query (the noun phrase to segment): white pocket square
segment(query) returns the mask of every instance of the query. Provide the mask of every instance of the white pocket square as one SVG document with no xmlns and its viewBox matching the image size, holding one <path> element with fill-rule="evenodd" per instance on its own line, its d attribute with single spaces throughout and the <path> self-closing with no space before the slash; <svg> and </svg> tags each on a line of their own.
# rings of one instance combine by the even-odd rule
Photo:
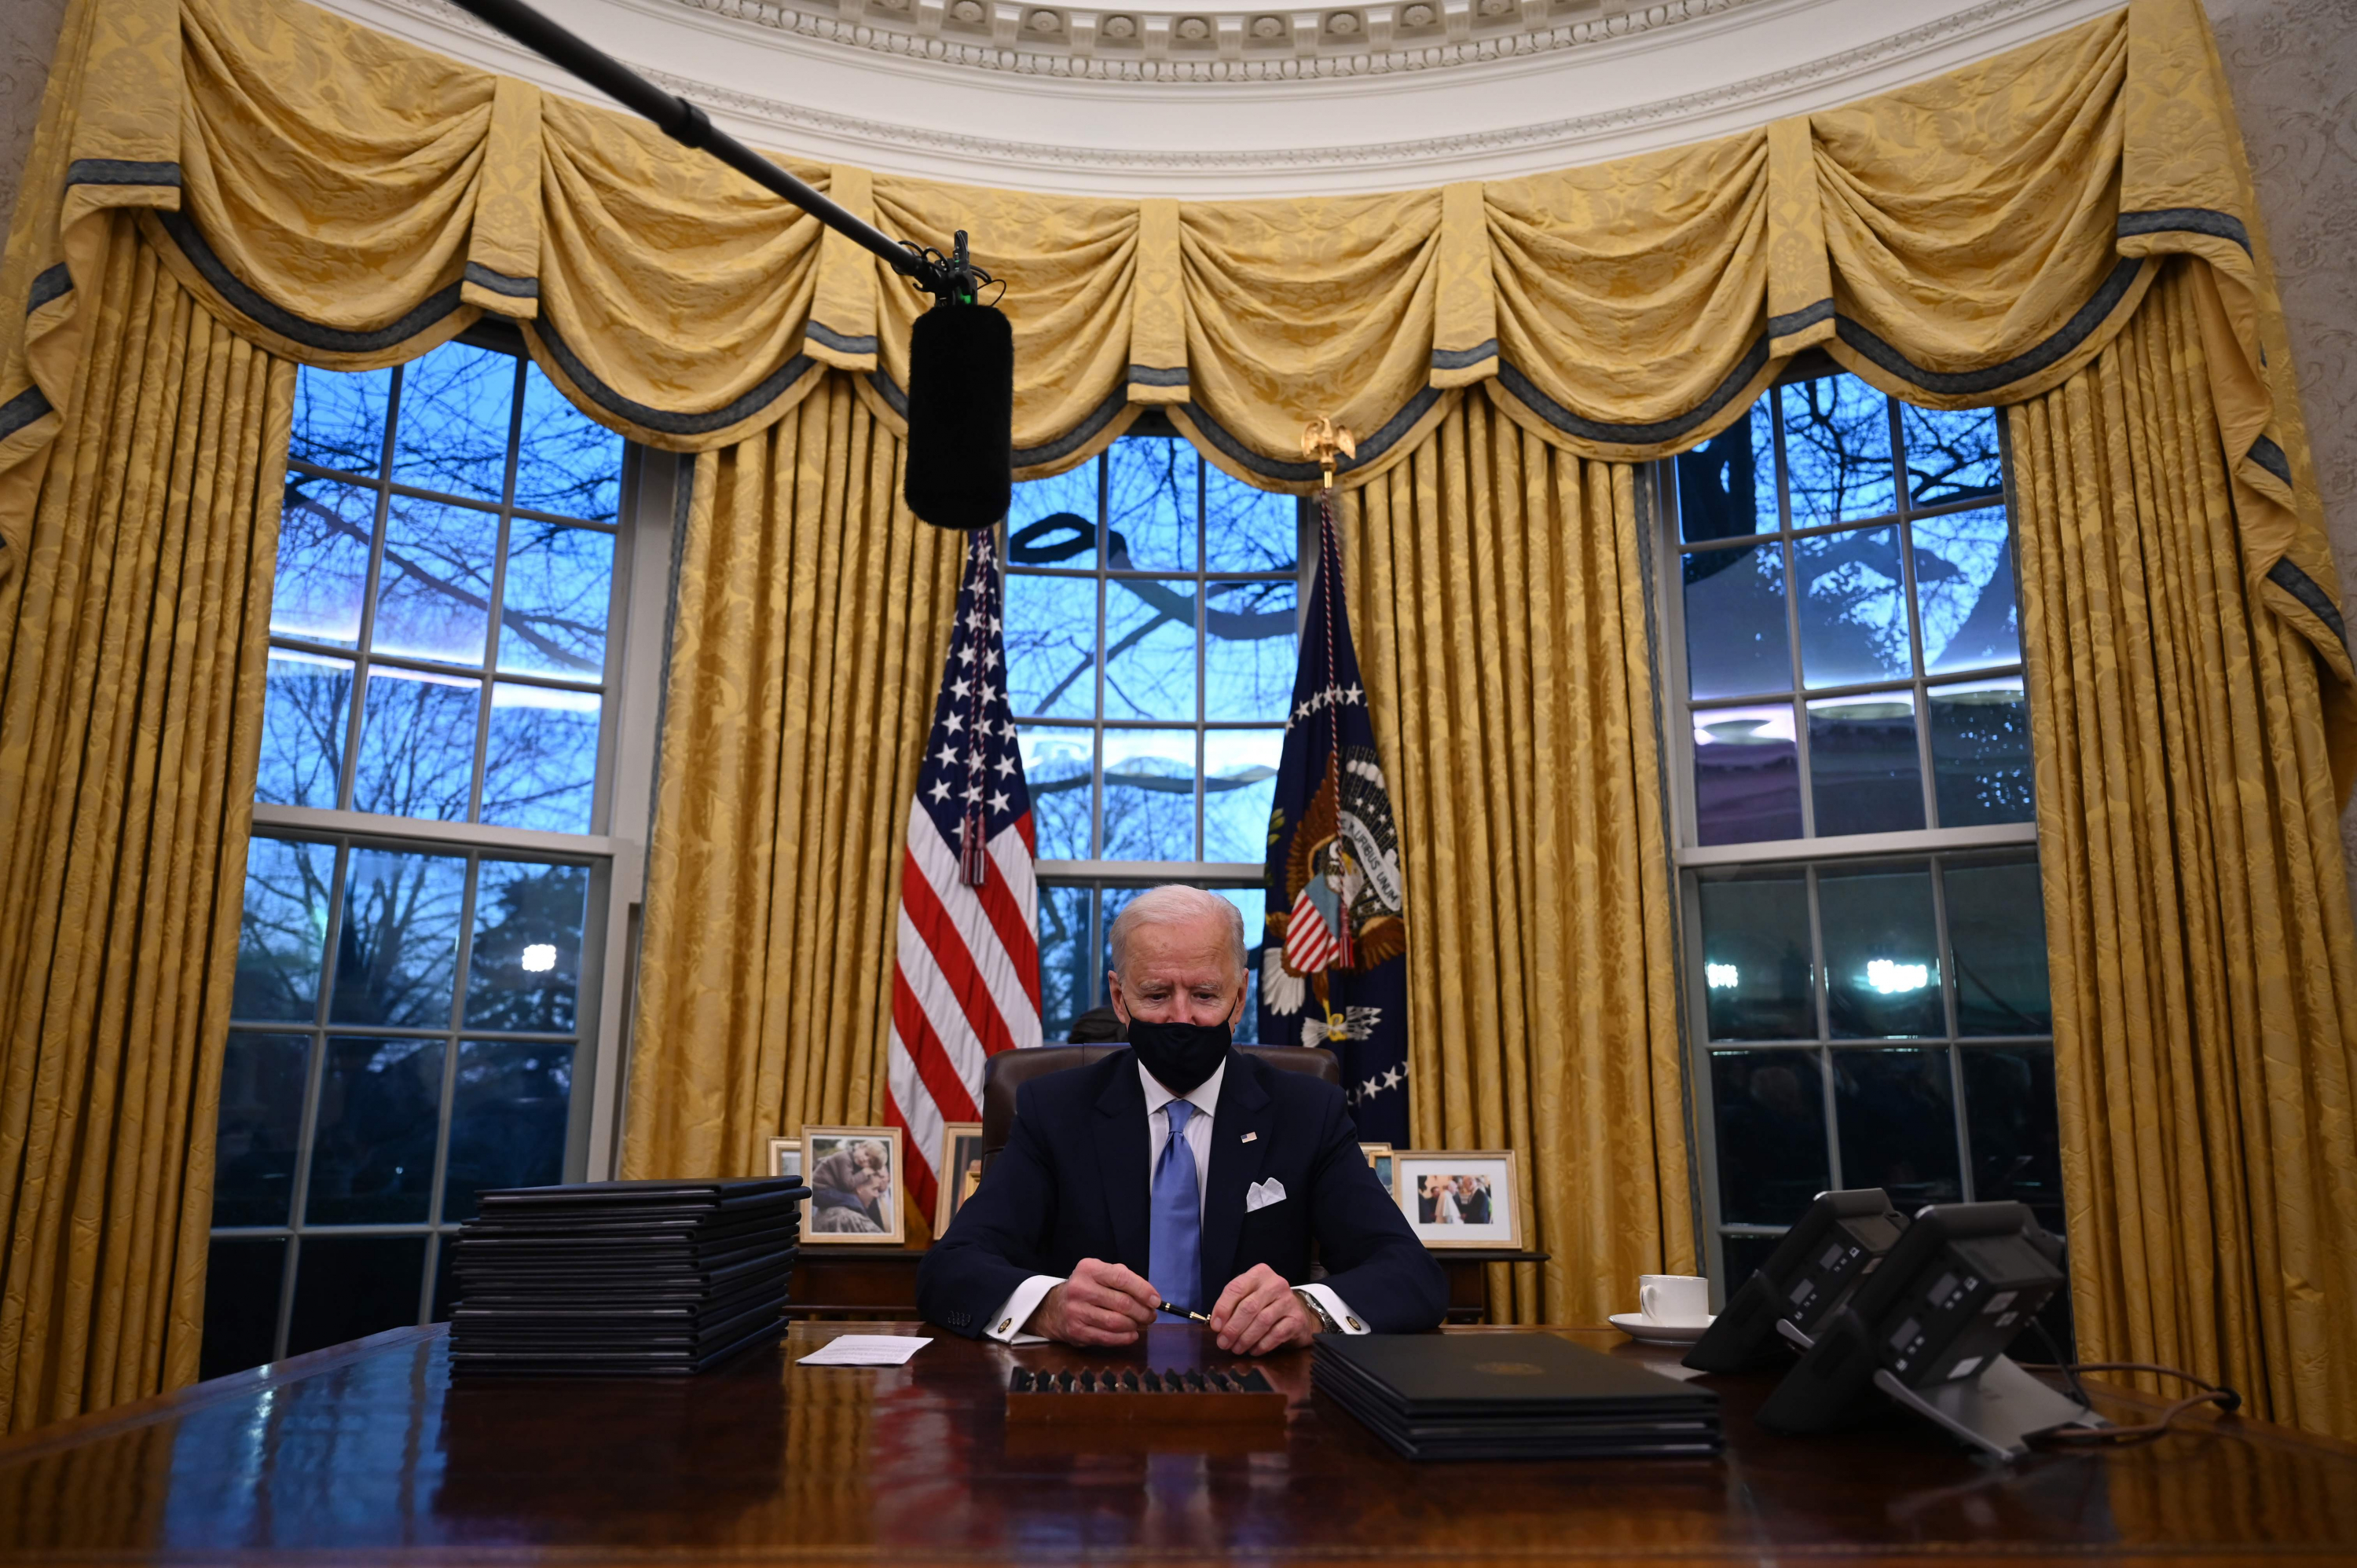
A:
<svg viewBox="0 0 2357 1568">
<path fill-rule="evenodd" d="M 1280 1182 L 1273 1177 L 1254 1184 L 1248 1188 L 1245 1200 L 1245 1212 L 1250 1213 L 1284 1200 L 1286 1194 Z"/>
</svg>

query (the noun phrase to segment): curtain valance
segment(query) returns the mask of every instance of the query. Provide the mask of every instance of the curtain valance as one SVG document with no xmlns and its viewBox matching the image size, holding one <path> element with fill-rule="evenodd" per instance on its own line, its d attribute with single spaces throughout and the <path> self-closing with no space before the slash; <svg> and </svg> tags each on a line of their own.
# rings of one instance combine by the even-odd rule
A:
<svg viewBox="0 0 2357 1568">
<path fill-rule="evenodd" d="M 2084 365 L 2133 314 L 2163 256 L 2190 253 L 2252 588 L 2304 632 L 2345 686 L 2352 675 L 2250 178 L 2199 0 L 2136 0 L 2126 10 L 1905 90 L 1722 139 L 1544 176 L 1379 196 L 1221 203 L 1029 195 L 790 163 L 795 173 L 888 231 L 937 242 L 962 227 L 1006 291 L 1018 347 L 1015 441 L 1026 477 L 1059 471 L 1103 447 L 1146 405 L 1161 405 L 1214 463 L 1265 489 L 1307 489 L 1317 477 L 1297 446 L 1305 418 L 1332 413 L 1361 434 L 1346 483 L 1378 476 L 1473 386 L 1541 440 L 1586 457 L 1639 460 L 1693 446 L 1734 421 L 1792 355 L 1815 344 L 1877 386 L 1927 406 L 2007 404 L 2051 389 Z M 543 369 L 590 415 L 635 439 L 682 451 L 720 448 L 781 419 L 831 366 L 850 372 L 887 428 L 902 430 L 908 323 L 925 302 L 871 256 L 635 120 L 446 59 L 292 0 L 116 0 L 76 8 L 58 58 L 59 126 L 28 168 L 0 292 L 14 306 L 0 343 L 0 538 L 20 549 L 28 484 L 69 397 L 102 212 L 132 207 L 181 281 L 251 340 L 313 364 L 355 369 L 414 358 L 488 311 L 517 319 Z"/>
</svg>

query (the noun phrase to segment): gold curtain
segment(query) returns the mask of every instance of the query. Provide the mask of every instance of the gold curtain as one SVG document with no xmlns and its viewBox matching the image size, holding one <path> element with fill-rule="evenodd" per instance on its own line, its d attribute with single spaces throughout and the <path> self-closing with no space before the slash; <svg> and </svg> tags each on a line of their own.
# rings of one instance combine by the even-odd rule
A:
<svg viewBox="0 0 2357 1568">
<path fill-rule="evenodd" d="M 2117 341 L 2060 389 L 2010 411 L 2063 1156 L 2078 1343 L 2086 1359 L 2153 1360 L 2233 1383 L 2261 1414 L 2350 1439 L 2357 1434 L 2357 1131 L 2352 1121 L 2352 1046 L 2357 1046 L 2357 956 L 2316 662 L 2297 633 L 2254 602 L 2238 565 L 2237 528 L 2201 322 L 2205 275 L 2180 263 Z"/>
<path fill-rule="evenodd" d="M 1411 1102 L 1419 1146 L 1518 1149 L 1523 1160 L 1524 1233 L 1550 1262 L 1494 1269 L 1493 1299 L 1508 1321 L 1592 1323 L 1625 1307 L 1638 1273 L 1695 1269 L 1674 954 L 1674 888 L 1666 847 L 1635 470 L 1556 450 L 1480 401 L 1465 401 L 1382 480 L 1356 491 L 1343 537 L 1349 604 L 1379 744 L 1395 783 L 1408 894 Z"/>
<path fill-rule="evenodd" d="M 197 1369 L 218 1098 L 260 731 L 268 609 L 295 368 L 229 334 L 168 276 L 125 215 L 110 220 L 99 263 L 92 333 L 32 521 L 26 567 L 0 589 L 0 1426 L 24 1428 L 189 1381 Z"/>
<path fill-rule="evenodd" d="M 679 569 L 633 1037 L 624 1176 L 763 1173 L 768 1137 L 796 1134 L 802 1123 L 879 1122 L 905 824 L 946 644 L 963 539 L 917 523 L 899 501 L 902 448 L 840 373 L 833 373 L 789 418 L 728 449 L 699 457 Z"/>
</svg>

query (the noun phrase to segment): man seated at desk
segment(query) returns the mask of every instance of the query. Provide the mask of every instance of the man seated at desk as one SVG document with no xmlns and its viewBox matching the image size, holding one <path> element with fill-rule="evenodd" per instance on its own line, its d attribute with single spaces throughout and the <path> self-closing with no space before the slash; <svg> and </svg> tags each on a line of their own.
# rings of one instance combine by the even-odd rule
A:
<svg viewBox="0 0 2357 1568">
<path fill-rule="evenodd" d="M 1247 949 L 1242 917 L 1232 902 L 1196 888 L 1174 886 L 1148 889 L 1125 907 L 1113 923 L 1110 991 L 1131 1047 L 1092 1066 L 1035 1078 L 1021 1088 L 1007 1144 L 919 1269 L 917 1302 L 926 1319 L 967 1336 L 1025 1343 L 1041 1337 L 1086 1347 L 1132 1344 L 1161 1302 L 1208 1314 L 1222 1349 L 1252 1356 L 1308 1343 L 1317 1331 L 1407 1332 L 1437 1327 L 1446 1310 L 1446 1279 L 1361 1156 L 1340 1090 L 1309 1075 L 1273 1069 L 1231 1048 L 1231 1032 L 1245 1004 Z M 1328 1272 L 1321 1283 L 1308 1283 L 1313 1239 Z"/>
</svg>

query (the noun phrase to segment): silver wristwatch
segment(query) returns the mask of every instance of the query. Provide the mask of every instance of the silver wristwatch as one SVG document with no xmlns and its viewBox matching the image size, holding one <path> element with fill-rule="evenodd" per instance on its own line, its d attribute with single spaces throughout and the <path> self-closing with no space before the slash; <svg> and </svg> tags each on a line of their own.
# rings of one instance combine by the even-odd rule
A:
<svg viewBox="0 0 2357 1568">
<path fill-rule="evenodd" d="M 1341 1326 L 1314 1295 L 1301 1287 L 1293 1287 L 1293 1293 L 1307 1307 L 1318 1323 L 1320 1331 L 1328 1333 L 1342 1333 Z"/>
</svg>

